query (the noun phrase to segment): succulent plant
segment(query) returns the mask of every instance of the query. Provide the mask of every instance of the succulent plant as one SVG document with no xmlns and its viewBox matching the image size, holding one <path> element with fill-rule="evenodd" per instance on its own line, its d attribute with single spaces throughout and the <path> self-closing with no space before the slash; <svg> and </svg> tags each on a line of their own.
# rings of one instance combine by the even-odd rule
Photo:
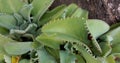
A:
<svg viewBox="0 0 120 63">
<path fill-rule="evenodd" d="M 55 0 L 1 0 L 0 3 L 0 63 L 119 63 L 120 61 L 120 48 L 119 50 L 120 42 L 120 38 L 119 40 L 120 34 L 120 23 L 115 24 L 111 26 L 108 25 L 108 24 L 101 20 L 97 19 L 88 19 L 88 11 L 85 10 L 80 8 L 75 4 L 73 3 L 69 5 L 68 6 L 64 4 L 57 7 L 51 10 L 49 10 L 49 8 L 54 1 Z"/>
</svg>

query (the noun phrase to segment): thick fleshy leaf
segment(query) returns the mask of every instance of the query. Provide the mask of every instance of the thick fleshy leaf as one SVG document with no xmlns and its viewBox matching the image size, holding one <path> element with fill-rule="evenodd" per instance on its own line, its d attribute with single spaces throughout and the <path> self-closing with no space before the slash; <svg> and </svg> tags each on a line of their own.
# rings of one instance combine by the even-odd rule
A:
<svg viewBox="0 0 120 63">
<path fill-rule="evenodd" d="M 6 44 L 10 42 L 14 42 L 15 41 L 11 39 L 0 34 L 0 61 L 4 59 L 4 56 L 5 54 L 3 46 Z"/>
<path fill-rule="evenodd" d="M 24 22 L 23 18 L 20 14 L 16 13 L 13 14 L 13 15 L 17 21 L 17 26 L 19 26 L 23 24 Z"/>
<path fill-rule="evenodd" d="M 102 36 L 101 38 L 105 38 L 103 37 L 108 36 L 112 37 L 111 45 L 112 49 L 112 53 L 119 53 L 120 51 L 119 46 L 120 48 L 120 37 L 119 39 L 120 35 L 120 27 L 118 25 L 117 28 L 115 28 L 111 30 L 107 33 Z"/>
<path fill-rule="evenodd" d="M 114 24 L 110 26 L 110 30 L 112 30 L 120 26 L 120 23 L 115 23 L 117 24 Z"/>
<path fill-rule="evenodd" d="M 86 62 L 87 63 L 101 63 L 98 59 L 93 56 L 91 56 L 93 55 L 86 51 L 86 49 L 80 44 L 73 44 L 72 48 L 73 46 L 73 50 L 76 50 L 80 56 L 81 55 L 82 55 Z"/>
<path fill-rule="evenodd" d="M 111 42 L 113 47 L 115 44 L 119 44 L 120 42 L 120 37 L 119 39 L 120 35 L 120 26 L 110 31 L 103 36 L 106 36 L 107 35 L 112 37 L 113 39 Z"/>
<path fill-rule="evenodd" d="M 99 45 L 96 39 L 103 34 L 109 30 L 109 25 L 103 21 L 101 20 L 94 19 L 91 19 L 87 20 L 87 27 L 91 37 L 92 43 L 96 49 L 97 50 L 101 53 L 102 53 L 101 47 Z"/>
<path fill-rule="evenodd" d="M 20 63 L 30 63 L 30 60 L 24 59 L 23 59 L 18 62 Z"/>
<path fill-rule="evenodd" d="M 111 52 L 112 50 L 111 46 L 109 42 L 102 42 L 101 41 L 100 46 L 102 50 L 102 55 L 103 57 L 107 57 Z"/>
<path fill-rule="evenodd" d="M 60 49 L 59 46 L 61 45 L 59 44 L 63 42 L 54 38 L 56 37 L 53 35 L 42 34 L 36 38 L 37 41 L 46 46 L 56 49 Z"/>
<path fill-rule="evenodd" d="M 60 63 L 75 63 L 76 58 L 75 55 L 71 54 L 70 52 L 64 51 L 60 51 Z M 82 63 L 82 62 L 81 61 L 81 63 Z"/>
<path fill-rule="evenodd" d="M 3 15 L 0 15 L 0 26 L 8 29 L 12 29 L 16 27 L 16 22 L 17 22 L 15 18 L 13 17 L 15 16 L 5 14 L 1 14 Z"/>
<path fill-rule="evenodd" d="M 18 0 L 0 0 L 0 13 L 11 13 L 18 12 L 24 4 L 22 1 Z"/>
<path fill-rule="evenodd" d="M 59 51 L 61 50 L 51 48 L 49 47 L 45 47 L 46 51 L 51 55 L 58 61 L 59 61 L 60 56 L 59 55 Z M 54 50 L 54 54 L 53 52 Z"/>
<path fill-rule="evenodd" d="M 108 56 L 106 59 L 107 63 L 116 63 L 114 59 L 114 56 L 112 55 Z"/>
<path fill-rule="evenodd" d="M 76 61 L 75 59 L 76 63 L 82 63 L 80 62 L 85 63 L 86 63 L 86 62 L 82 56 L 78 55 L 76 55 L 76 59 L 77 57 Z"/>
<path fill-rule="evenodd" d="M 38 22 L 39 20 L 42 16 L 47 10 L 53 2 L 55 0 L 33 0 L 32 4 L 33 6 L 33 8 L 32 13 L 34 22 Z"/>
<path fill-rule="evenodd" d="M 85 10 L 80 8 L 77 8 L 75 12 L 73 13 L 71 17 L 84 17 L 84 15 L 88 14 L 88 11 Z"/>
<path fill-rule="evenodd" d="M 64 9 L 65 7 L 66 9 L 66 5 L 61 5 L 57 7 L 50 11 L 47 11 L 41 18 L 39 22 L 39 26 L 40 26 L 46 23 L 52 19 L 52 15 L 53 16 L 57 13 Z"/>
<path fill-rule="evenodd" d="M 72 16 L 72 15 L 76 10 L 78 7 L 76 4 L 70 4 L 70 5 L 58 12 L 54 15 L 52 17 L 53 21 L 55 19 L 59 19 L 63 18 L 64 20 L 64 18 Z M 86 15 L 86 14 L 85 13 L 85 15 Z"/>
<path fill-rule="evenodd" d="M 70 37 L 74 37 L 72 38 L 88 44 L 89 42 L 88 38 L 87 37 L 87 31 L 85 27 L 85 23 L 86 17 L 83 17 L 83 19 L 81 18 L 69 18 L 63 19 L 52 21 L 51 21 L 45 25 L 43 26 L 42 31 L 44 33 L 51 33 L 52 35 L 52 33 L 56 35 L 56 37 L 58 33 L 59 35 L 58 34 L 58 38 L 60 34 L 68 36 L 68 39 Z"/>
<path fill-rule="evenodd" d="M 101 20 L 95 19 L 88 19 L 87 21 L 87 25 L 88 29 L 93 36 L 93 37 L 97 38 L 109 30 L 110 26 L 108 24 Z"/>
<path fill-rule="evenodd" d="M 15 43 L 11 43 L 5 44 L 4 48 L 6 53 L 8 53 L 10 55 L 19 55 L 24 54 L 31 50 L 32 48 L 31 43 L 33 42 L 17 42 Z"/>
<path fill-rule="evenodd" d="M 23 6 L 23 7 L 19 12 L 23 17 L 25 19 L 31 22 L 30 14 L 33 8 L 32 4 L 27 4 Z"/>
<path fill-rule="evenodd" d="M 117 44 L 113 46 L 112 47 L 112 53 L 120 53 L 120 43 L 118 44 Z"/>
<path fill-rule="evenodd" d="M 55 57 L 54 59 L 48 52 L 45 52 L 47 51 L 43 48 L 37 50 L 38 60 L 39 62 L 37 63 L 56 63 Z"/>
<path fill-rule="evenodd" d="M 5 29 L 7 28 L 1 27 L 0 28 L 0 34 L 6 35 L 9 34 L 9 30 Z"/>
</svg>

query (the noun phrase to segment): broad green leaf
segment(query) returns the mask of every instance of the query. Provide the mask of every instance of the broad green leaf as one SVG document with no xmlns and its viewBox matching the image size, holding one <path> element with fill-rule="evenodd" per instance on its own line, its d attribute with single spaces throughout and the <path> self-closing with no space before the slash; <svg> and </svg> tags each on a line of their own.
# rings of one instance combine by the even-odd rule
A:
<svg viewBox="0 0 120 63">
<path fill-rule="evenodd" d="M 18 42 L 14 43 L 9 43 L 4 45 L 5 52 L 9 54 L 10 55 L 19 55 L 24 54 L 31 50 L 32 50 L 31 43 L 32 42 Z"/>
<path fill-rule="evenodd" d="M 111 46 L 109 42 L 102 42 L 101 41 L 100 46 L 102 50 L 102 55 L 103 57 L 107 57 L 111 52 L 112 50 Z"/>
<path fill-rule="evenodd" d="M 32 4 L 33 6 L 33 8 L 32 13 L 34 22 L 38 22 L 39 20 L 42 16 L 48 9 L 53 2 L 55 0 L 33 0 Z"/>
<path fill-rule="evenodd" d="M 30 63 L 30 61 L 26 59 L 23 59 L 18 62 L 20 63 Z"/>
<path fill-rule="evenodd" d="M 76 55 L 76 59 L 77 57 L 76 62 L 77 63 L 85 63 L 85 61 L 83 57 L 79 55 Z"/>
<path fill-rule="evenodd" d="M 4 46 L 6 44 L 10 42 L 14 42 L 15 41 L 11 39 L 0 34 L 0 60 L 1 62 L 4 58 L 5 53 L 6 54 L 4 51 L 3 45 Z"/>
<path fill-rule="evenodd" d="M 76 4 L 70 4 L 69 6 L 63 5 L 61 5 L 52 10 L 45 13 L 39 22 L 39 25 L 42 25 L 51 20 L 58 19 L 62 18 L 69 17 L 72 15 L 72 12 L 73 14 L 78 7 Z M 86 15 L 85 13 L 84 15 Z"/>
<path fill-rule="evenodd" d="M 39 62 L 37 63 L 56 63 L 55 57 L 54 59 L 48 52 L 45 52 L 47 51 L 43 48 L 39 49 L 38 48 L 37 53 Z"/>
<path fill-rule="evenodd" d="M 91 37 L 93 38 L 91 38 L 92 42 L 92 43 L 96 49 L 97 50 L 101 53 L 102 53 L 101 47 L 99 45 L 96 39 L 103 34 L 109 30 L 109 25 L 103 21 L 95 19 L 91 19 L 87 20 L 87 27 Z"/>
<path fill-rule="evenodd" d="M 114 59 L 114 56 L 112 55 L 108 56 L 106 59 L 107 63 L 116 63 Z"/>
<path fill-rule="evenodd" d="M 20 14 L 16 13 L 13 14 L 13 15 L 15 18 L 17 22 L 17 26 L 19 26 L 23 24 L 24 22 L 23 18 Z"/>
<path fill-rule="evenodd" d="M 0 0 L 0 13 L 11 13 L 18 12 L 24 4 L 22 1 L 18 0 Z"/>
<path fill-rule="evenodd" d="M 10 33 L 9 32 L 6 28 L 2 27 L 0 27 L 0 34 L 6 35 Z"/>
<path fill-rule="evenodd" d="M 19 12 L 23 17 L 25 19 L 31 22 L 30 14 L 33 8 L 32 4 L 27 4 L 23 6 L 23 7 Z"/>
<path fill-rule="evenodd" d="M 55 39 L 55 36 L 53 35 L 42 34 L 36 38 L 37 41 L 46 46 L 56 49 L 61 49 L 59 47 L 62 42 L 63 41 Z"/>
<path fill-rule="evenodd" d="M 112 53 L 120 53 L 120 43 L 118 44 L 117 44 L 113 46 L 112 47 Z"/>
<path fill-rule="evenodd" d="M 7 14 L 9 15 L 5 14 L 2 14 L 4 15 L 0 15 L 0 26 L 3 27 L 7 29 L 12 29 L 16 27 L 16 22 L 17 22 L 15 18 L 14 17 L 14 16 Z"/>
<path fill-rule="evenodd" d="M 120 26 L 120 23 L 115 23 L 117 24 L 114 24 L 110 26 L 110 30 L 112 30 Z"/>
<path fill-rule="evenodd" d="M 88 11 L 85 10 L 80 8 L 77 8 L 75 12 L 73 13 L 71 17 L 84 17 L 84 15 L 88 14 Z"/>
<path fill-rule="evenodd" d="M 60 34 L 64 35 L 64 33 L 66 37 L 67 35 L 69 39 L 69 37 L 74 37 L 72 38 L 88 44 L 89 42 L 88 38 L 87 37 L 88 33 L 87 35 L 87 31 L 85 27 L 85 23 L 86 17 L 82 18 L 70 18 L 62 19 L 58 20 L 60 19 L 53 21 L 51 21 L 42 27 L 42 32 L 45 33 L 49 33 L 53 34 L 51 33 L 56 34 L 56 38 L 58 35 L 58 38 Z M 62 39 L 66 39 L 63 37 L 63 38 L 61 37 Z"/>
<path fill-rule="evenodd" d="M 75 59 L 76 59 L 75 55 L 71 54 L 70 52 L 64 51 L 60 51 L 60 63 L 75 63 Z M 82 62 L 81 61 L 81 63 L 82 63 Z"/>
<path fill-rule="evenodd" d="M 56 19 L 60 19 L 63 18 L 64 20 L 64 18 L 72 16 L 72 15 L 76 10 L 78 7 L 76 4 L 70 4 L 70 5 L 58 12 L 54 15 L 52 16 L 52 20 Z M 86 15 L 86 14 L 85 13 L 85 15 Z"/>
<path fill-rule="evenodd" d="M 108 32 L 104 35 L 102 36 L 107 36 L 107 35 L 112 37 L 113 39 L 111 42 L 113 46 L 120 43 L 120 37 L 119 39 L 120 35 L 120 26 Z"/>
<path fill-rule="evenodd" d="M 98 59 L 93 56 L 91 55 L 93 54 L 88 53 L 84 47 L 81 45 L 79 44 L 75 45 L 77 44 L 73 45 L 73 48 L 77 50 L 80 54 L 81 55 L 83 56 L 86 62 L 87 63 L 101 63 Z"/>
<path fill-rule="evenodd" d="M 41 18 L 39 22 L 39 26 L 40 26 L 46 23 L 51 20 L 54 15 L 62 10 L 66 8 L 66 5 L 61 5 L 59 6 L 58 6 L 52 10 L 51 11 L 47 11 Z"/>
<path fill-rule="evenodd" d="M 87 21 L 87 25 L 88 29 L 93 36 L 93 37 L 97 38 L 109 30 L 110 26 L 108 24 L 101 20 L 95 19 L 88 19 Z"/>
<path fill-rule="evenodd" d="M 58 49 L 54 49 L 49 47 L 45 47 L 46 51 L 51 55 L 52 55 L 58 62 L 60 57 L 59 54 L 59 50 Z M 53 52 L 54 50 L 54 54 Z"/>
</svg>

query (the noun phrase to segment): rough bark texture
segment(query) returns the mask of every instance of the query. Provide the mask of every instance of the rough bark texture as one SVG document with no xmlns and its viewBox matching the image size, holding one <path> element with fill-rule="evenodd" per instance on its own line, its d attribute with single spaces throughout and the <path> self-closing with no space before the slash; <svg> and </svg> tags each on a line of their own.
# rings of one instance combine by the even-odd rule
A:
<svg viewBox="0 0 120 63">
<path fill-rule="evenodd" d="M 117 22 L 120 22 L 120 0 L 55 0 L 55 1 L 52 6 L 51 8 L 53 8 L 61 4 L 67 4 L 67 5 L 71 3 L 75 3 L 84 9 L 88 10 L 89 12 L 89 18 L 92 19 L 92 18 L 97 19 L 101 19 L 105 21 L 109 24 L 111 24 L 109 25 L 113 24 Z"/>
</svg>

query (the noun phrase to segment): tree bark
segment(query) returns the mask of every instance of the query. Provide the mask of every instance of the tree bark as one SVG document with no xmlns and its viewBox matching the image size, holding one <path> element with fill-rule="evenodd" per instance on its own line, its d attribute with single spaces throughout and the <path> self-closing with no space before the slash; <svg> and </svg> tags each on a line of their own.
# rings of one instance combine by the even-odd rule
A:
<svg viewBox="0 0 120 63">
<path fill-rule="evenodd" d="M 103 20 L 109 24 L 110 24 L 110 25 L 115 23 L 120 22 L 120 0 L 55 0 L 55 1 L 52 6 L 51 8 L 53 8 L 61 4 L 67 4 L 67 5 L 71 3 L 75 3 L 82 8 L 88 10 L 89 12 L 89 18 L 92 19 L 99 19 Z"/>
</svg>

